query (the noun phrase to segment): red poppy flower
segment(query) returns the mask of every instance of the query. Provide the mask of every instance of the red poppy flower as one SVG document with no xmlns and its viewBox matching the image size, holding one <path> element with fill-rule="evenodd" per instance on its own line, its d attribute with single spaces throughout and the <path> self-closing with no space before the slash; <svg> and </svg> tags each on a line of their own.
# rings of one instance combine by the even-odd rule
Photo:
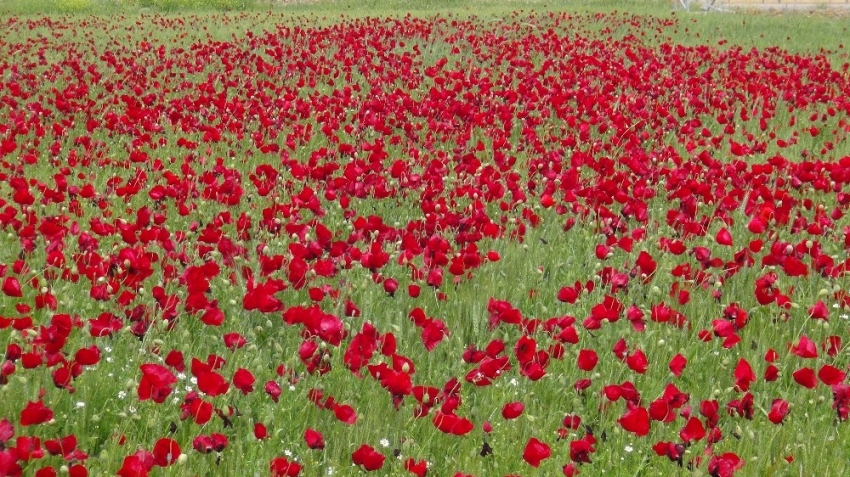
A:
<svg viewBox="0 0 850 477">
<path fill-rule="evenodd" d="M 168 353 L 165 359 L 166 364 L 174 369 L 178 372 L 183 372 L 186 370 L 183 353 L 177 350 L 173 350 Z"/>
<path fill-rule="evenodd" d="M 416 461 L 412 458 L 407 458 L 404 463 L 404 469 L 412 473 L 417 477 L 424 477 L 427 475 L 428 463 L 424 460 Z"/>
<path fill-rule="evenodd" d="M 731 233 L 725 228 L 720 229 L 715 238 L 718 244 L 726 246 L 731 246 L 733 245 Z"/>
<path fill-rule="evenodd" d="M 225 315 L 221 310 L 216 307 L 212 307 L 207 308 L 201 316 L 200 319 L 203 323 L 209 326 L 213 326 L 217 327 L 222 325 L 225 319 Z"/>
<path fill-rule="evenodd" d="M 753 370 L 749 363 L 745 358 L 741 358 L 736 366 L 734 371 L 735 385 L 738 390 L 743 391 L 747 391 L 751 382 L 755 381 L 755 375 Z"/>
<path fill-rule="evenodd" d="M 621 338 L 613 345 L 612 350 L 615 356 L 622 361 L 625 362 L 625 360 L 628 355 L 628 346 L 625 339 Z"/>
<path fill-rule="evenodd" d="M 85 366 L 92 366 L 98 363 L 100 360 L 101 353 L 99 348 L 95 345 L 91 345 L 91 346 L 77 350 L 74 357 L 74 361 L 79 364 Z"/>
<path fill-rule="evenodd" d="M 319 450 L 324 449 L 325 445 L 323 437 L 321 433 L 313 429 L 309 428 L 304 431 L 304 439 L 307 445 L 310 449 Z"/>
<path fill-rule="evenodd" d="M 578 439 L 570 442 L 570 448 L 569 452 L 571 461 L 580 464 L 591 463 L 591 454 L 595 452 L 595 448 L 593 447 L 593 443 L 585 439 Z"/>
<path fill-rule="evenodd" d="M 669 368 L 673 375 L 677 377 L 681 377 L 683 371 L 687 364 L 687 359 L 680 354 L 676 354 L 671 360 L 669 364 Z"/>
<path fill-rule="evenodd" d="M 838 353 L 842 346 L 842 340 L 840 336 L 832 335 L 825 339 L 820 348 L 830 357 L 835 357 Z"/>
<path fill-rule="evenodd" d="M 473 430 L 474 426 L 470 420 L 456 415 L 452 413 L 448 413 L 443 411 L 438 411 L 433 418 L 433 424 L 441 431 L 448 434 L 459 435 L 457 436 L 464 435 Z"/>
<path fill-rule="evenodd" d="M 132 455 L 124 458 L 121 468 L 115 473 L 121 477 L 148 477 L 148 476 L 153 464 L 149 465 L 137 455 Z"/>
<path fill-rule="evenodd" d="M 583 349 L 579 351 L 577 359 L 577 364 L 578 368 L 584 371 L 592 371 L 598 363 L 598 355 L 594 350 L 590 349 Z"/>
<path fill-rule="evenodd" d="M 74 464 L 69 467 L 68 472 L 69 477 L 88 477 L 89 474 L 87 469 L 84 465 L 80 464 Z"/>
<path fill-rule="evenodd" d="M 627 431 L 631 432 L 639 436 L 645 436 L 649 433 L 650 427 L 650 417 L 648 411 L 642 407 L 628 403 L 628 408 L 624 415 L 618 419 L 618 423 Z"/>
<path fill-rule="evenodd" d="M 504 419 L 509 420 L 514 419 L 520 416 L 523 412 L 525 408 L 524 404 L 521 402 L 512 402 L 505 405 L 502 410 L 502 415 Z"/>
<path fill-rule="evenodd" d="M 769 362 L 770 363 L 777 361 L 779 359 L 779 355 L 776 351 L 771 348 L 765 353 L 765 358 L 764 356 L 765 361 Z"/>
<path fill-rule="evenodd" d="M 197 378 L 197 384 L 200 391 L 212 397 L 222 395 L 228 391 L 230 384 L 222 375 L 214 371 L 198 373 Z"/>
<path fill-rule="evenodd" d="M 832 408 L 837 412 L 839 423 L 847 420 L 850 415 L 850 385 L 840 384 L 832 385 L 833 401 Z"/>
<path fill-rule="evenodd" d="M 140 400 L 152 399 L 156 403 L 163 403 L 167 397 L 171 394 L 173 385 L 177 383 L 177 378 L 169 369 L 161 365 L 148 363 L 139 366 L 143 374 L 137 389 L 137 393 Z"/>
<path fill-rule="evenodd" d="M 804 367 L 797 370 L 792 374 L 793 378 L 797 383 L 806 388 L 810 389 L 814 389 L 817 385 L 817 379 L 815 373 L 812 369 L 807 367 Z"/>
<path fill-rule="evenodd" d="M 271 460 L 269 466 L 272 477 L 297 477 L 302 469 L 302 465 L 294 461 L 290 461 L 285 457 L 276 457 Z"/>
<path fill-rule="evenodd" d="M 643 351 L 638 349 L 626 358 L 626 362 L 629 368 L 639 374 L 643 374 L 647 371 L 648 367 L 648 361 Z"/>
<path fill-rule="evenodd" d="M 802 358 L 815 358 L 818 356 L 817 347 L 815 343 L 805 335 L 800 337 L 800 338 L 797 344 L 790 347 L 790 351 L 794 354 Z"/>
<path fill-rule="evenodd" d="M 789 406 L 788 402 L 782 399 L 776 399 L 773 400 L 770 411 L 768 414 L 768 418 L 771 422 L 775 424 L 779 424 L 783 422 L 789 410 Z"/>
<path fill-rule="evenodd" d="M 23 296 L 21 285 L 17 278 L 9 276 L 5 278 L 3 282 L 2 289 L 5 295 L 15 298 L 19 298 Z"/>
<path fill-rule="evenodd" d="M 192 442 L 194 450 L 203 454 L 207 454 L 216 450 L 216 443 L 214 439 L 210 436 L 206 435 L 200 435 L 195 437 Z"/>
<path fill-rule="evenodd" d="M 228 333 L 224 334 L 223 339 L 225 346 L 232 351 L 234 351 L 243 347 L 247 344 L 247 341 L 241 334 L 233 332 L 235 333 Z"/>
<path fill-rule="evenodd" d="M 394 295 L 397 290 L 399 285 L 398 281 L 393 278 L 386 278 L 383 282 L 383 288 L 386 293 L 390 296 L 394 296 Z"/>
<path fill-rule="evenodd" d="M 367 471 L 372 471 L 382 469 L 386 457 L 368 445 L 364 444 L 352 454 L 352 460 L 354 464 L 360 466 Z"/>
<path fill-rule="evenodd" d="M 355 411 L 352 406 L 345 404 L 341 405 L 334 403 L 333 408 L 334 414 L 338 420 L 346 424 L 350 425 L 354 425 L 357 420 L 357 415 Z"/>
<path fill-rule="evenodd" d="M 19 436 L 16 440 L 13 448 L 16 453 L 19 460 L 24 462 L 34 460 L 42 459 L 45 455 L 44 451 L 41 447 L 41 441 L 39 437 L 23 436 Z"/>
<path fill-rule="evenodd" d="M 179 444 L 171 438 L 160 438 L 155 444 L 152 453 L 154 457 L 154 465 L 162 467 L 166 467 L 174 463 L 181 454 L 181 450 Z"/>
<path fill-rule="evenodd" d="M 61 438 L 62 439 L 49 439 L 44 442 L 44 448 L 52 455 L 60 455 L 66 458 L 73 453 L 77 446 L 77 440 L 76 436 L 72 434 Z M 2 433 L 0 430 L 0 442 L 5 442 L 6 439 L 3 439 Z"/>
<path fill-rule="evenodd" d="M 720 455 L 714 455 L 710 458 L 707 469 L 710 475 L 718 477 L 732 477 L 735 472 L 743 468 L 745 461 L 733 453 L 728 452 Z"/>
<path fill-rule="evenodd" d="M 205 424 L 210 421 L 213 411 L 213 405 L 198 396 L 197 393 L 190 393 L 185 398 L 183 406 L 186 418 L 191 415 L 195 423 L 201 425 Z"/>
<path fill-rule="evenodd" d="M 580 416 L 576 415 L 566 414 L 562 420 L 563 426 L 569 429 L 577 430 L 581 424 L 582 420 Z"/>
<path fill-rule="evenodd" d="M 681 462 L 685 450 L 685 446 L 677 443 L 660 441 L 653 445 L 653 451 L 659 456 L 665 456 L 674 462 Z"/>
<path fill-rule="evenodd" d="M 535 468 L 539 467 L 540 463 L 551 456 L 551 450 L 550 446 L 536 438 L 532 437 L 527 443 L 523 455 L 523 459 L 530 465 Z"/>
<path fill-rule="evenodd" d="M 766 367 L 764 375 L 764 380 L 768 382 L 772 382 L 778 379 L 779 375 L 779 369 L 775 365 L 771 364 Z"/>
<path fill-rule="evenodd" d="M 227 435 L 214 433 L 209 435 L 201 435 L 192 440 L 192 447 L 197 451 L 203 454 L 207 454 L 211 452 L 222 452 L 227 446 Z"/>
<path fill-rule="evenodd" d="M 829 364 L 825 364 L 819 369 L 817 374 L 821 381 L 828 386 L 833 386 L 842 383 L 846 377 L 846 373 L 843 371 Z"/>
<path fill-rule="evenodd" d="M 233 379 L 233 385 L 238 389 L 245 395 L 249 394 L 254 390 L 253 386 L 255 382 L 255 378 L 253 374 L 249 371 L 243 368 L 238 368 L 234 374 Z"/>
<path fill-rule="evenodd" d="M 23 426 L 30 426 L 45 423 L 53 419 L 53 411 L 49 408 L 40 400 L 38 401 L 29 401 L 21 412 L 19 423 Z"/>
<path fill-rule="evenodd" d="M 557 299 L 562 302 L 573 304 L 577 301 L 581 291 L 581 287 L 579 283 L 579 287 L 571 286 L 564 287 L 560 289 L 557 295 Z"/>
<path fill-rule="evenodd" d="M 265 393 L 269 395 L 274 402 L 278 402 L 279 398 L 282 393 L 282 390 L 279 384 L 276 381 L 270 380 L 266 382 L 264 387 Z"/>
<path fill-rule="evenodd" d="M 812 319 L 818 319 L 827 320 L 829 313 L 828 309 L 825 303 L 821 300 L 815 303 L 815 304 L 808 308 L 809 317 Z"/>
<path fill-rule="evenodd" d="M 694 417 L 690 417 L 685 426 L 680 432 L 680 437 L 686 444 L 703 439 L 706 435 L 706 430 L 699 418 Z"/>
<path fill-rule="evenodd" d="M 423 327 L 421 334 L 421 338 L 426 350 L 433 351 L 440 342 L 449 335 L 449 331 L 446 327 L 445 323 L 437 319 L 431 319 L 427 325 Z"/>
</svg>

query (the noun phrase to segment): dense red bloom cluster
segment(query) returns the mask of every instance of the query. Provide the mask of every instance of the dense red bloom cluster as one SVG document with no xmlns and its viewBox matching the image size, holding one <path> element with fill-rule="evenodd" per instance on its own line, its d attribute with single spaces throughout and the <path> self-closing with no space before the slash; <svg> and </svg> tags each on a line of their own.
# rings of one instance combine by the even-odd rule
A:
<svg viewBox="0 0 850 477">
<path fill-rule="evenodd" d="M 850 157 L 847 152 L 850 79 L 823 55 L 672 44 L 664 39 L 680 20 L 608 15 L 580 17 L 552 13 L 496 22 L 446 17 L 344 20 L 332 26 L 307 28 L 286 22 L 219 42 L 193 33 L 200 19 L 147 19 L 174 42 L 135 37 L 99 44 L 77 30 L 111 27 L 101 19 L 10 18 L 4 30 L 33 35 L 26 43 L 1 43 L 0 82 L 0 229 L 9 239 L 0 272 L 1 387 L 15 377 L 50 376 L 38 395 L 0 407 L 0 475 L 55 475 L 59 461 L 73 477 L 88 475 L 88 455 L 76 435 L 45 425 L 68 416 L 58 408 L 102 366 L 124 334 L 142 346 L 122 379 L 133 403 L 176 417 L 162 436 L 142 432 L 114 472 L 121 477 L 142 477 L 185 460 L 181 449 L 192 447 L 198 460 L 231 458 L 228 443 L 262 446 L 271 441 L 267 425 L 295 436 L 304 453 L 333 451 L 364 471 L 452 474 L 443 448 L 396 449 L 397 463 L 369 444 L 347 450 L 338 434 L 401 412 L 421 421 L 437 440 L 471 439 L 479 428 L 486 438 L 479 456 L 506 452 L 543 472 L 577 475 L 606 443 L 605 421 L 666 462 L 703 468 L 711 476 L 732 476 L 749 459 L 714 447 L 742 420 L 780 429 L 810 414 L 793 411 L 799 400 L 828 388 L 833 398 L 821 406 L 842 426 L 850 414 L 845 324 L 850 295 L 843 287 L 850 272 Z M 556 384 L 595 411 L 569 414 L 559 423 L 537 418 L 544 410 L 532 391 L 555 382 L 564 374 L 573 385 Z M 305 405 L 330 421 L 294 430 L 257 409 L 257 404 L 290 409 Z M 494 449 L 496 435 L 527 417 L 535 436 L 554 432 L 563 446 L 533 438 Z M 288 454 L 267 460 L 272 476 L 299 476 L 307 460 Z M 710 368 L 720 392 L 708 391 L 689 377 Z M 483 410 L 480 398 L 506 388 L 518 391 Z M 675 349 L 660 335 L 688 339 L 692 346 Z M 100 310 L 80 315 L 79 299 L 96 302 Z M 329 373 L 352 390 L 321 386 Z M 603 33 L 585 32 L 581 22 L 603 22 Z M 760 342 L 757 330 L 774 326 L 772 342 Z M 448 304 L 468 300 L 456 317 Z M 807 296 L 812 282 L 825 288 Z"/>
</svg>

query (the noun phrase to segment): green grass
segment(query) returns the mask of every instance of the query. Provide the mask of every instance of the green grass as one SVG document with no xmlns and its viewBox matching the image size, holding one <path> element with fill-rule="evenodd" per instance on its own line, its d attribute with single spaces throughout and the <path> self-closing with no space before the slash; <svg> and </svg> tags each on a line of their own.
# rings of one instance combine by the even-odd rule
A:
<svg viewBox="0 0 850 477">
<path fill-rule="evenodd" d="M 844 15 L 830 13 L 827 9 L 810 12 L 688 12 L 672 9 L 668 1 L 660 0 L 629 1 L 627 10 L 622 2 L 609 0 L 576 1 L 528 0 L 425 0 L 413 2 L 405 0 L 298 0 L 281 2 L 254 0 L 2 0 L 0 4 L 0 15 L 34 15 L 79 13 L 116 16 L 158 13 L 167 15 L 181 12 L 203 15 L 217 14 L 216 11 L 254 11 L 307 17 L 311 23 L 325 24 L 336 21 L 341 17 L 379 17 L 412 15 L 455 15 L 461 17 L 475 16 L 493 21 L 509 21 L 514 12 L 568 11 L 578 14 L 613 12 L 654 16 L 663 19 L 680 18 L 681 28 L 673 31 L 668 40 L 688 45 L 715 44 L 722 41 L 728 46 L 736 45 L 745 49 L 778 46 L 799 53 L 824 53 L 831 57 L 838 68 L 847 60 L 848 26 Z M 240 34 L 244 27 L 240 24 L 227 29 L 227 33 Z M 252 23 L 251 28 L 271 27 L 271 23 Z M 266 21 L 278 21 L 276 15 Z M 605 28 L 600 22 L 595 28 Z"/>
<path fill-rule="evenodd" d="M 128 14 L 159 12 L 168 13 L 194 11 L 230 11 L 249 10 L 257 7 L 257 0 L 3 0 L 0 4 L 0 11 L 8 14 L 25 15 L 58 14 L 92 14 L 105 15 Z"/>
</svg>

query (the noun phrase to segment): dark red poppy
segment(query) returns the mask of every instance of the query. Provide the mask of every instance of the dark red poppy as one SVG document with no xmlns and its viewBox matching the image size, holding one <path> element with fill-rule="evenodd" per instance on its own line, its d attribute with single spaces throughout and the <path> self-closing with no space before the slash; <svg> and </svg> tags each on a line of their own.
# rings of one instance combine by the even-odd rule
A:
<svg viewBox="0 0 850 477">
<path fill-rule="evenodd" d="M 60 455 L 67 458 L 77 449 L 77 439 L 75 435 L 72 434 L 58 439 L 49 439 L 44 442 L 44 448 L 52 455 Z M 4 442 L 3 436 L 0 434 L 0 442 Z"/>
<path fill-rule="evenodd" d="M 594 444 L 586 439 L 578 439 L 570 442 L 569 452 L 571 461 L 578 464 L 591 463 L 591 456 L 595 451 Z"/>
<path fill-rule="evenodd" d="M 278 402 L 279 398 L 282 393 L 282 390 L 279 384 L 276 381 L 270 380 L 265 383 L 264 389 L 266 393 L 274 402 Z"/>
<path fill-rule="evenodd" d="M 728 452 L 720 455 L 713 455 L 709 460 L 707 470 L 712 477 L 731 477 L 739 470 L 744 467 L 745 461 L 732 452 Z"/>
<path fill-rule="evenodd" d="M 310 449 L 319 450 L 324 449 L 325 445 L 323 435 L 315 429 L 308 428 L 304 432 L 304 438 L 305 442 Z"/>
</svg>

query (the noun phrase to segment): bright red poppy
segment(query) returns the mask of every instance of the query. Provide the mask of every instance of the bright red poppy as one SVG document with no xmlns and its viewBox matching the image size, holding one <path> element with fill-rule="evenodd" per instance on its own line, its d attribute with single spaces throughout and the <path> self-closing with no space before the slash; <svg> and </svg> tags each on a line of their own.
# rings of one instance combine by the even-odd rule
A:
<svg viewBox="0 0 850 477">
<path fill-rule="evenodd" d="M 386 457 L 368 445 L 364 444 L 352 454 L 352 460 L 354 464 L 361 467 L 367 471 L 373 471 L 381 469 L 383 467 Z"/>
</svg>

